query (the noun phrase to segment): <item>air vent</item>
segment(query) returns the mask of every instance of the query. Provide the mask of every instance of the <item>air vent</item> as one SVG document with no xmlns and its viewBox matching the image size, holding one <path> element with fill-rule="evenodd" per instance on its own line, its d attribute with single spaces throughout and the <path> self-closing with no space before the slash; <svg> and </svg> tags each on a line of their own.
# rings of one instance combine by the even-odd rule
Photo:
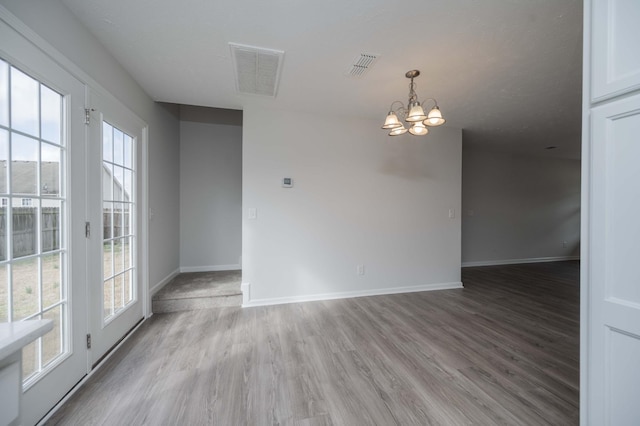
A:
<svg viewBox="0 0 640 426">
<path fill-rule="evenodd" d="M 346 75 L 357 78 L 363 77 L 373 66 L 378 59 L 379 55 L 373 54 L 362 53 L 354 59 L 353 63 L 347 72 Z"/>
<path fill-rule="evenodd" d="M 235 74 L 236 88 L 238 92 L 252 94 L 275 97 L 277 92 L 279 78 L 283 62 L 284 52 L 282 51 L 232 43 L 229 43 L 233 59 Z"/>
</svg>

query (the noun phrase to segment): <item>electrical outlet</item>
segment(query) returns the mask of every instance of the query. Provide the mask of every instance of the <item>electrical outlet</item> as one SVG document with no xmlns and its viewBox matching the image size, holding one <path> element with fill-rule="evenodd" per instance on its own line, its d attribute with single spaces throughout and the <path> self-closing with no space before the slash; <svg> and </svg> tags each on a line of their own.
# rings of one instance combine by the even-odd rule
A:
<svg viewBox="0 0 640 426">
<path fill-rule="evenodd" d="M 248 211 L 248 219 L 252 220 L 256 220 L 257 218 L 257 209 L 255 208 L 249 208 Z"/>
<path fill-rule="evenodd" d="M 363 275 L 365 274 L 365 270 L 364 265 L 357 265 L 357 275 Z"/>
</svg>

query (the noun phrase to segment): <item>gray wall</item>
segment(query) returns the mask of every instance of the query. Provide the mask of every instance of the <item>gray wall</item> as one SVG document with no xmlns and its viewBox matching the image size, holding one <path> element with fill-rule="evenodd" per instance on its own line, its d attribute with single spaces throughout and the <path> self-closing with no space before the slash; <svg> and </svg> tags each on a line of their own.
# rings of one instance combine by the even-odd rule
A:
<svg viewBox="0 0 640 426">
<path fill-rule="evenodd" d="M 57 0 L 0 0 L 0 3 L 113 95 L 149 125 L 149 206 L 153 213 L 153 218 L 149 224 L 149 284 L 151 288 L 179 268 L 179 206 L 177 200 L 179 189 L 179 125 L 177 108 L 153 102 L 139 86 L 86 28 L 74 16 L 68 9 Z"/>
<path fill-rule="evenodd" d="M 462 194 L 462 265 L 494 264 L 529 261 L 560 259 L 579 255 L 580 226 L 580 160 L 527 156 L 496 152 L 489 152 L 464 149 L 463 153 Z"/>
<path fill-rule="evenodd" d="M 182 271 L 199 271 L 239 269 L 241 252 L 242 174 L 242 115 L 240 111 L 217 110 L 212 108 L 202 108 L 181 106 L 180 138 L 180 266 Z"/>
<path fill-rule="evenodd" d="M 452 284 L 460 286 L 460 215 L 449 218 L 449 208 L 459 213 L 461 194 L 461 130 L 448 127 L 438 128 L 422 139 L 408 135 L 395 138 L 388 137 L 377 121 L 247 107 L 244 111 L 243 146 L 243 286 L 250 291 L 248 304 L 262 304 L 388 292 Z M 294 188 L 281 188 L 282 177 L 294 178 Z M 257 219 L 248 219 L 248 213 L 251 208 L 257 209 Z M 357 275 L 357 265 L 364 265 L 364 275 Z"/>
</svg>

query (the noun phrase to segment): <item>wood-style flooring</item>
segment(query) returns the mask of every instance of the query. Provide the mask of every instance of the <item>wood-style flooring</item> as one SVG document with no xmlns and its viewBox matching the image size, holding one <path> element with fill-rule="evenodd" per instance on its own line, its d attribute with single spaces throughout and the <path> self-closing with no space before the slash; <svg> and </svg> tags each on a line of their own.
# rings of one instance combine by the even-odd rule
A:
<svg viewBox="0 0 640 426">
<path fill-rule="evenodd" d="M 462 425 L 578 425 L 579 327 L 579 266 L 577 262 L 467 268 L 463 269 L 463 289 L 250 308 L 225 308 L 153 315 L 93 377 L 46 423 L 52 425 Z"/>
</svg>

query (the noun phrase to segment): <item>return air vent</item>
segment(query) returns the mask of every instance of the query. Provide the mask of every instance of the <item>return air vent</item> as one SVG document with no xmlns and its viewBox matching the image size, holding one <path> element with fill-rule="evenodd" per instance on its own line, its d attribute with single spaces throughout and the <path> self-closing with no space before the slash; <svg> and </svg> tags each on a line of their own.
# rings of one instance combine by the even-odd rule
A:
<svg viewBox="0 0 640 426">
<path fill-rule="evenodd" d="M 235 74 L 236 88 L 238 92 L 252 94 L 275 97 L 277 92 L 279 77 L 281 71 L 284 54 L 283 51 L 261 48 L 233 43 L 229 43 L 233 60 Z"/>
<path fill-rule="evenodd" d="M 349 69 L 346 74 L 351 77 L 360 78 L 364 76 L 373 66 L 377 60 L 379 55 L 374 54 L 362 53 L 354 59 L 352 65 Z"/>
</svg>

